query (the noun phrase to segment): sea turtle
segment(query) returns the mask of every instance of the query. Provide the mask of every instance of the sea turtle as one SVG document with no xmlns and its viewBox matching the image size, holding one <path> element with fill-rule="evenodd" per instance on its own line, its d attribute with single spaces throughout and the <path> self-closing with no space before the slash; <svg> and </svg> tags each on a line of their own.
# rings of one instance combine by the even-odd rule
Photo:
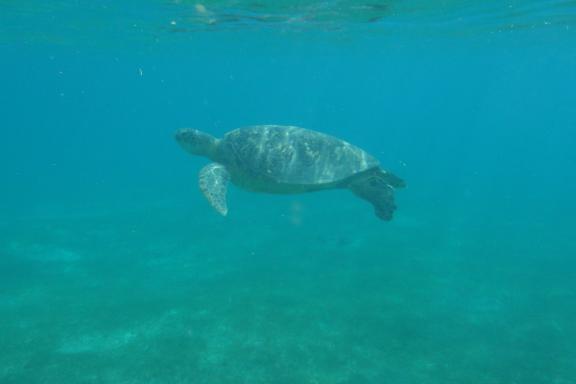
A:
<svg viewBox="0 0 576 384">
<path fill-rule="evenodd" d="M 391 220 L 395 209 L 394 198 L 394 189 L 404 187 L 403 180 L 380 167 L 378 160 L 361 149 L 335 137 L 315 131 L 293 126 L 269 125 L 261 125 L 236 129 L 227 133 L 221 140 L 198 130 L 185 128 L 177 131 L 175 137 L 178 143 L 189 153 L 206 157 L 213 161 L 201 169 L 199 176 L 200 189 L 216 211 L 225 216 L 228 212 L 226 200 L 227 185 L 229 181 L 242 188 L 257 192 L 289 194 L 340 188 L 348 188 L 357 196 L 370 202 L 374 207 L 376 216 L 383 220 Z"/>
</svg>

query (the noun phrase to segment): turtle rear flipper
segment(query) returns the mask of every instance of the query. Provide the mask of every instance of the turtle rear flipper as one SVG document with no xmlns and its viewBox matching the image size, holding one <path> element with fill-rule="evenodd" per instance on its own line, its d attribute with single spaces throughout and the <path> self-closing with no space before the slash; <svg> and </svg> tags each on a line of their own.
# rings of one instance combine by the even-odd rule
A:
<svg viewBox="0 0 576 384">
<path fill-rule="evenodd" d="M 211 163 L 202 168 L 199 174 L 199 185 L 201 190 L 212 206 L 217 212 L 224 216 L 226 216 L 228 212 L 226 198 L 227 187 L 230 177 L 228 172 L 223 165 L 216 163 Z"/>
<path fill-rule="evenodd" d="M 403 179 L 390 172 L 384 171 L 382 171 L 385 182 L 389 185 L 395 188 L 404 188 L 406 185 Z"/>
<path fill-rule="evenodd" d="M 353 193 L 360 198 L 366 200 L 372 204 L 374 208 L 376 216 L 382 220 L 388 221 L 392 219 L 396 206 L 394 200 L 394 188 L 397 185 L 390 185 L 388 176 L 392 174 L 381 172 L 374 172 L 356 180 L 348 186 Z M 400 187 L 404 186 L 402 180 L 396 177 L 400 181 L 396 184 Z"/>
</svg>

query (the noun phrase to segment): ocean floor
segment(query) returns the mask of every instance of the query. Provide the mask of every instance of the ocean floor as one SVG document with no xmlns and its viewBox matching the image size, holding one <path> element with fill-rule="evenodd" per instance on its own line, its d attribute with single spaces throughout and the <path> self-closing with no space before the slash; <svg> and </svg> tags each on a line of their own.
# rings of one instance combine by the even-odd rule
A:
<svg viewBox="0 0 576 384">
<path fill-rule="evenodd" d="M 567 256 L 557 244 L 536 248 L 499 228 L 490 229 L 464 222 L 442 224 L 402 215 L 390 224 L 379 223 L 368 213 L 352 221 L 343 219 L 357 206 L 332 211 L 315 220 L 295 201 L 286 211 L 239 209 L 226 220 L 208 211 L 152 209 L 147 211 L 64 217 L 45 217 L 4 223 L 0 237 L 0 384 L 113 383 L 211 384 L 304 383 L 314 384 L 415 383 L 521 383 L 576 384 L 576 288 L 574 267 L 566 269 Z"/>
</svg>

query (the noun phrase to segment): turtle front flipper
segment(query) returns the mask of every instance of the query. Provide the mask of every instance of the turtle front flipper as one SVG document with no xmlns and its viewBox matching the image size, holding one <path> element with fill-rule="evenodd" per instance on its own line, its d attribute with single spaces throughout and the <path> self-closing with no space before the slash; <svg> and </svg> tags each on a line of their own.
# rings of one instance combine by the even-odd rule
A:
<svg viewBox="0 0 576 384">
<path fill-rule="evenodd" d="M 199 174 L 199 185 L 202 192 L 216 211 L 225 217 L 228 213 L 226 198 L 227 186 L 231 176 L 223 165 L 216 163 L 211 163 L 202 168 Z"/>
<path fill-rule="evenodd" d="M 378 171 L 368 173 L 357 179 L 348 186 L 351 191 L 357 196 L 368 201 L 373 205 L 376 216 L 382 220 L 388 221 L 392 219 L 396 206 L 394 200 L 394 187 L 404 187 L 404 182 L 399 178 L 395 176 L 391 179 L 390 174 L 378 170 Z"/>
</svg>

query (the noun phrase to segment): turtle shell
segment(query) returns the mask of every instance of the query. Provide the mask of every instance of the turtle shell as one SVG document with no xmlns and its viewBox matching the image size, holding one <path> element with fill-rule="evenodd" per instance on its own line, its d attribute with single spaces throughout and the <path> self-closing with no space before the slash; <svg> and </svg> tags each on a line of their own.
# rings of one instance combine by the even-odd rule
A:
<svg viewBox="0 0 576 384">
<path fill-rule="evenodd" d="M 226 134 L 221 144 L 221 151 L 227 159 L 227 165 L 232 165 L 247 175 L 260 179 L 264 178 L 277 183 L 300 185 L 313 185 L 333 183 L 343 180 L 360 172 L 379 166 L 378 160 L 359 148 L 335 137 L 314 131 L 292 126 L 264 125 L 237 129 Z"/>
</svg>

